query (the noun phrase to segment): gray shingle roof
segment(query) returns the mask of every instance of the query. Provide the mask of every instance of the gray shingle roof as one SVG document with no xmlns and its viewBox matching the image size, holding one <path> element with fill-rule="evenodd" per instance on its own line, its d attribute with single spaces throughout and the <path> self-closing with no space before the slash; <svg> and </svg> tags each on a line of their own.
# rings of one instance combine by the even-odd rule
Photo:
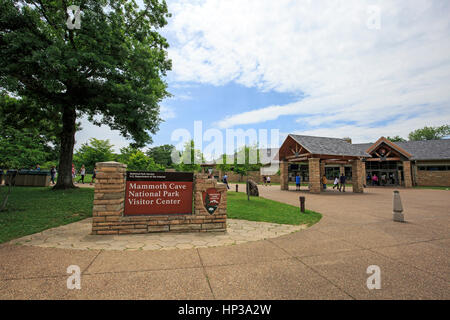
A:
<svg viewBox="0 0 450 320">
<path fill-rule="evenodd" d="M 309 151 L 310 153 L 315 154 L 330 155 L 343 156 L 370 157 L 370 155 L 360 148 L 353 145 L 342 139 L 335 138 L 321 137 L 298 135 L 290 134 L 289 136 L 293 138 L 297 142 Z"/>
<path fill-rule="evenodd" d="M 443 139 L 441 140 L 433 140 L 417 141 L 397 142 L 393 143 L 406 151 L 412 155 L 411 160 L 450 160 L 450 139 Z M 366 150 L 374 144 L 370 143 L 365 143 L 363 144 L 353 144 L 357 147 L 362 151 Z"/>
</svg>

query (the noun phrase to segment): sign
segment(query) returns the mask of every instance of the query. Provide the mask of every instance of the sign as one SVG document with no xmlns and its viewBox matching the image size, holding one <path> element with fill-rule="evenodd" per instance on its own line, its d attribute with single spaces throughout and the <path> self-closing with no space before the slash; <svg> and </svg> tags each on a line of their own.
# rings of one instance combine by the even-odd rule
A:
<svg viewBox="0 0 450 320">
<path fill-rule="evenodd" d="M 179 214 L 192 214 L 193 182 L 193 173 L 177 172 L 156 172 L 134 171 L 128 171 L 126 179 L 126 190 L 124 215 L 156 215 Z"/>
<path fill-rule="evenodd" d="M 202 197 L 205 208 L 211 216 L 214 212 L 215 212 L 218 207 L 220 203 L 221 197 L 221 193 L 214 188 L 210 188 L 205 191 L 203 191 Z"/>
</svg>

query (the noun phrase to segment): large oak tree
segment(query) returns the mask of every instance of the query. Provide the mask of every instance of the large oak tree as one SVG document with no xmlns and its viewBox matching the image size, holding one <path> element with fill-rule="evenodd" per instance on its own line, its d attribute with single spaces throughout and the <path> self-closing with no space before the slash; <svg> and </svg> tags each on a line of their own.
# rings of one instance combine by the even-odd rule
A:
<svg viewBox="0 0 450 320">
<path fill-rule="evenodd" d="M 77 119 L 84 115 L 96 125 L 107 125 L 112 129 L 120 131 L 123 136 L 134 141 L 132 145 L 141 146 L 152 141 L 151 135 L 157 131 L 161 120 L 159 116 L 159 104 L 163 98 L 169 95 L 166 84 L 163 78 L 171 67 L 171 63 L 167 56 L 168 42 L 158 32 L 166 23 L 169 16 L 165 0 L 143 0 L 144 8 L 140 8 L 135 1 L 117 0 L 83 0 L 71 2 L 64 0 L 42 0 L 22 1 L 0 0 L 0 90 L 4 93 L 32 102 L 28 108 L 35 108 L 36 112 L 44 110 L 56 116 L 61 125 L 58 133 L 60 150 L 59 163 L 59 174 L 56 188 L 72 188 L 71 170 Z M 71 5 L 79 5 L 82 13 L 80 29 L 70 29 L 66 23 L 70 16 L 67 9 Z"/>
</svg>

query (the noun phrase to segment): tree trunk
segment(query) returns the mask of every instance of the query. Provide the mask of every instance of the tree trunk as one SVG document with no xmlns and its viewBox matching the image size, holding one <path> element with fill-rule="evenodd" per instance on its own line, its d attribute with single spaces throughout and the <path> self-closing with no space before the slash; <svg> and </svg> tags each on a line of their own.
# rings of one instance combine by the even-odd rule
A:
<svg viewBox="0 0 450 320">
<path fill-rule="evenodd" d="M 248 201 L 250 201 L 249 190 L 249 181 L 248 172 L 247 175 L 246 189 Z"/>
<path fill-rule="evenodd" d="M 62 114 L 62 123 L 63 121 L 62 131 L 60 137 L 61 144 L 60 147 L 60 152 L 58 174 L 57 182 L 53 189 L 66 189 L 75 188 L 72 177 L 72 173 L 73 153 L 75 141 L 76 123 L 76 111 L 74 107 L 65 107 Z"/>
<path fill-rule="evenodd" d="M 11 174 L 8 180 L 8 190 L 6 195 L 0 208 L 0 212 L 4 211 L 6 208 L 8 202 L 9 196 L 10 195 L 12 190 L 12 186 L 14 185 L 15 181 L 15 175 Z M 6 188 L 6 185 L 5 186 Z"/>
</svg>

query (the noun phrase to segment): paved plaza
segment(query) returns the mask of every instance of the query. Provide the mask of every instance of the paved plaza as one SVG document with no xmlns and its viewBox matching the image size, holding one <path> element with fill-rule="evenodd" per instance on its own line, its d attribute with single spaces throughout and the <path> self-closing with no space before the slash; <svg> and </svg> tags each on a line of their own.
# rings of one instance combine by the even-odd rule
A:
<svg viewBox="0 0 450 320">
<path fill-rule="evenodd" d="M 90 235 L 92 224 L 92 217 L 79 222 L 73 223 L 68 225 L 46 230 L 40 233 L 24 237 L 11 241 L 11 244 L 19 244 L 51 248 L 55 248 L 89 250 L 118 250 L 125 251 L 148 250 L 162 250 L 185 249 L 214 247 L 241 244 L 247 242 L 274 238 L 307 228 L 306 224 L 299 226 L 231 219 L 227 220 L 227 232 L 208 232 L 202 233 L 196 232 L 175 234 L 177 233 L 161 233 L 126 235 Z"/>
<path fill-rule="evenodd" d="M 450 193 L 444 190 L 399 189 L 403 203 L 406 223 L 392 222 L 392 188 L 367 188 L 363 194 L 327 192 L 319 195 L 280 190 L 279 186 L 260 187 L 260 194 L 264 197 L 298 206 L 300 194 L 305 196 L 307 208 L 324 214 L 322 220 L 312 227 L 288 234 L 240 244 L 188 249 L 154 250 L 108 250 L 104 247 L 81 250 L 56 248 L 8 243 L 0 245 L 0 299 L 450 299 L 450 261 L 449 257 L 450 239 Z M 81 290 L 67 290 L 67 269 L 69 265 L 78 265 L 82 271 Z M 367 268 L 372 265 L 380 266 L 381 274 L 381 290 L 367 289 Z M 106 243 L 112 239 L 104 238 Z"/>
</svg>

